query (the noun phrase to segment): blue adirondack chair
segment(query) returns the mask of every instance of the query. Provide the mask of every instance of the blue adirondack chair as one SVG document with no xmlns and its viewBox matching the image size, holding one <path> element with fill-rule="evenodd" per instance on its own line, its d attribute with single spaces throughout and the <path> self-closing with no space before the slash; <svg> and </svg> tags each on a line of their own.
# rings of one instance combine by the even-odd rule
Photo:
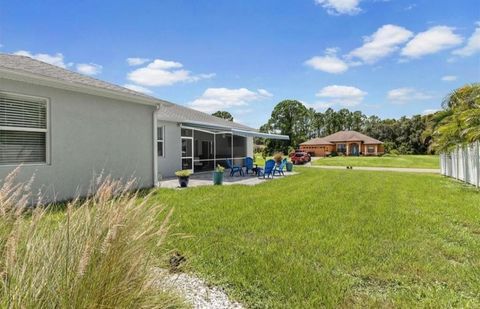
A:
<svg viewBox="0 0 480 309">
<path fill-rule="evenodd" d="M 263 168 L 258 167 L 257 170 L 257 174 L 260 176 L 264 175 L 263 176 L 263 178 L 272 176 L 273 179 L 273 170 L 275 166 L 275 161 L 270 159 L 271 160 L 267 160 L 265 164 L 265 167 Z"/>
<path fill-rule="evenodd" d="M 273 171 L 273 175 L 276 175 L 274 174 L 278 173 L 278 175 L 283 175 L 284 177 L 284 170 L 286 166 L 287 160 L 288 159 L 283 159 L 279 165 L 275 164 Z"/>
<path fill-rule="evenodd" d="M 254 165 L 253 163 L 253 159 L 250 157 L 246 157 L 245 160 L 245 171 L 248 176 L 249 169 L 250 170 L 253 172 Z"/>
<path fill-rule="evenodd" d="M 232 161 L 230 160 L 226 160 L 227 166 L 230 170 L 230 176 L 234 176 L 235 173 L 239 173 L 239 175 L 243 176 L 243 169 L 242 167 L 233 165 Z"/>
</svg>

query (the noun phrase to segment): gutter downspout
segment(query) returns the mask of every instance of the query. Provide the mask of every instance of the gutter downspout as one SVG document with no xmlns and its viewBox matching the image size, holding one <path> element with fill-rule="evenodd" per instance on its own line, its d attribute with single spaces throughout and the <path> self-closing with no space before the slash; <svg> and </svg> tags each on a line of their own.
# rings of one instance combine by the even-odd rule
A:
<svg viewBox="0 0 480 309">
<path fill-rule="evenodd" d="M 158 121 L 157 119 L 158 113 L 160 109 L 160 104 L 158 104 L 155 109 L 153 113 L 153 184 L 154 188 L 159 186 L 158 175 L 158 157 L 157 140 L 158 138 L 157 133 Z"/>
</svg>

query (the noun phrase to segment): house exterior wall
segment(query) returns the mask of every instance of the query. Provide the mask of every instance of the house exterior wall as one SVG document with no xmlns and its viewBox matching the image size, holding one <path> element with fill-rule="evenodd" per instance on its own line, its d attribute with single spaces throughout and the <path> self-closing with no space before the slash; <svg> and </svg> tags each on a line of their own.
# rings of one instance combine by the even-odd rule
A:
<svg viewBox="0 0 480 309">
<path fill-rule="evenodd" d="M 333 151 L 335 150 L 335 145 L 300 145 L 300 150 L 301 150 L 310 154 L 316 157 L 321 157 L 329 155 Z"/>
<path fill-rule="evenodd" d="M 378 145 L 378 152 L 379 154 L 383 154 L 385 152 L 384 145 L 382 144 L 380 145 Z"/>
<path fill-rule="evenodd" d="M 158 121 L 156 125 L 164 127 L 164 156 L 158 158 L 158 176 L 159 180 L 166 177 L 170 177 L 174 176 L 176 171 L 181 170 L 181 159 L 182 155 L 181 150 L 181 128 L 178 124 L 174 122 L 170 122 Z"/>
<path fill-rule="evenodd" d="M 343 144 L 348 145 L 348 152 L 350 156 L 352 151 L 351 145 L 355 144 L 359 144 L 359 152 L 361 152 L 361 155 L 379 155 L 384 153 L 384 148 L 383 144 L 375 144 L 370 146 L 377 146 L 377 151 L 371 154 L 368 153 L 367 148 L 368 145 L 361 142 L 338 142 L 334 145 L 300 145 L 300 150 L 309 153 L 314 156 L 319 157 L 328 156 L 331 152 L 336 151 L 337 144 Z"/>
<path fill-rule="evenodd" d="M 4 79 L 0 79 L 0 91 L 10 92 L 34 96 L 49 98 L 50 129 L 49 134 L 50 140 L 50 164 L 25 165 L 21 167 L 17 179 L 23 183 L 35 174 L 35 180 L 32 187 L 33 193 L 41 188 L 47 200 L 63 200 L 87 194 L 91 183 L 99 174 L 110 175 L 116 179 L 128 179 L 134 176 L 137 180 L 137 187 L 153 187 L 153 114 L 155 107 L 64 90 Z M 0 166 L 0 180 L 13 170 L 15 166 Z"/>
<path fill-rule="evenodd" d="M 372 156 L 384 154 L 384 145 L 382 144 L 366 144 L 362 145 L 362 154 L 368 156 Z M 376 147 L 376 151 L 373 153 L 369 153 L 368 150 L 368 146 L 371 146 Z"/>
</svg>

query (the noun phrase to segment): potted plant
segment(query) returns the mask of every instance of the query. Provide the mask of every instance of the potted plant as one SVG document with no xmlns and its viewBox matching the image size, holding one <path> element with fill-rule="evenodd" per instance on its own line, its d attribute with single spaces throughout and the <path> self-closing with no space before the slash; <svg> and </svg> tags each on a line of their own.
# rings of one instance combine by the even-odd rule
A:
<svg viewBox="0 0 480 309">
<path fill-rule="evenodd" d="M 287 162 L 286 165 L 286 171 L 288 172 L 292 172 L 293 168 L 293 163 L 291 162 Z"/>
<path fill-rule="evenodd" d="M 188 186 L 189 178 L 190 174 L 191 176 L 191 171 L 189 170 L 181 170 L 176 172 L 175 173 L 175 174 L 178 178 L 180 186 L 181 187 L 183 188 Z"/>
<path fill-rule="evenodd" d="M 216 165 L 218 166 L 214 169 L 213 176 L 213 181 L 214 185 L 221 185 L 223 184 L 224 172 L 225 168 L 223 166 L 219 165 Z"/>
</svg>

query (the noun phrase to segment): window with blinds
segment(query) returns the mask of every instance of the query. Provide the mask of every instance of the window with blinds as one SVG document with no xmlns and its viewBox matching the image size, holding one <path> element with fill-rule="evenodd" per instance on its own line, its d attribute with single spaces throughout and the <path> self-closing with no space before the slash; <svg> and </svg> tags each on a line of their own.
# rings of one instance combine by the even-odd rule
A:
<svg viewBox="0 0 480 309">
<path fill-rule="evenodd" d="M 46 99 L 0 92 L 0 165 L 18 164 L 25 163 L 47 163 L 47 138 L 48 134 L 47 113 L 48 103 Z"/>
</svg>

